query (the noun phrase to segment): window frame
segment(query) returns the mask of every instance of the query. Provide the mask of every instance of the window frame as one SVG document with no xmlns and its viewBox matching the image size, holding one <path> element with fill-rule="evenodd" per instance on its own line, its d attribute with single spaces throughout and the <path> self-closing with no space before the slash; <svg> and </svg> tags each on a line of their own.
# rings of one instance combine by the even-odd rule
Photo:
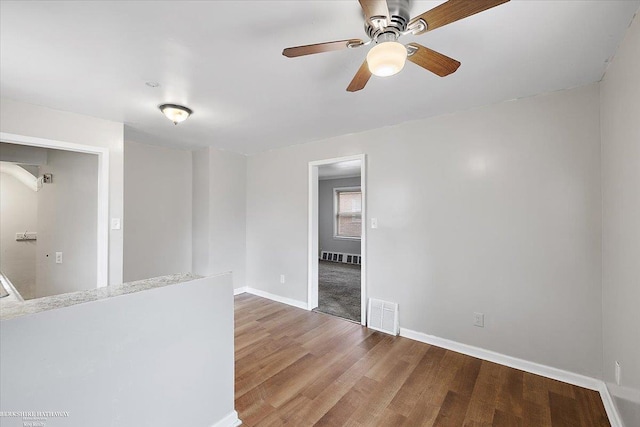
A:
<svg viewBox="0 0 640 427">
<path fill-rule="evenodd" d="M 361 233 L 360 237 L 342 236 L 338 235 L 338 225 L 339 193 L 344 192 L 359 192 L 361 195 L 361 201 L 362 199 L 362 193 L 361 186 L 352 186 L 348 187 L 334 187 L 333 190 L 333 239 L 339 240 L 362 241 L 362 228 L 364 227 L 364 223 L 361 227 Z M 361 208 L 360 214 L 362 219 L 362 206 Z"/>
</svg>

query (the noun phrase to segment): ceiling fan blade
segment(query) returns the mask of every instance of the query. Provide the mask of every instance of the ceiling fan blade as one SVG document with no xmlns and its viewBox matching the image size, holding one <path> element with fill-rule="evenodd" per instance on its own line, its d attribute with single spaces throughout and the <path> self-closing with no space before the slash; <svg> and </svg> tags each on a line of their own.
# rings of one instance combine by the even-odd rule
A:
<svg viewBox="0 0 640 427">
<path fill-rule="evenodd" d="M 414 51 L 406 58 L 410 61 L 432 72 L 441 77 L 444 77 L 456 71 L 460 65 L 460 62 L 433 50 L 427 48 L 416 43 L 411 43 L 406 46 L 410 52 Z"/>
<path fill-rule="evenodd" d="M 347 86 L 347 91 L 351 92 L 355 92 L 360 90 L 364 88 L 371 77 L 371 73 L 368 67 L 367 61 L 365 60 L 355 75 L 348 87 Z"/>
<path fill-rule="evenodd" d="M 371 24 L 375 28 L 380 28 L 386 26 L 390 21 L 390 14 L 386 0 L 358 0 L 364 12 L 365 20 Z"/>
<path fill-rule="evenodd" d="M 282 54 L 287 57 L 295 57 L 332 51 L 342 50 L 351 47 L 359 47 L 365 43 L 359 39 L 350 39 L 348 40 L 344 40 L 308 45 L 286 48 L 284 49 Z"/>
<path fill-rule="evenodd" d="M 510 0 L 448 0 L 448 1 L 422 14 L 417 16 L 410 21 L 408 28 L 422 20 L 427 23 L 427 28 L 415 34 L 419 34 L 433 30 L 459 20 L 489 9 L 507 2 Z"/>
</svg>

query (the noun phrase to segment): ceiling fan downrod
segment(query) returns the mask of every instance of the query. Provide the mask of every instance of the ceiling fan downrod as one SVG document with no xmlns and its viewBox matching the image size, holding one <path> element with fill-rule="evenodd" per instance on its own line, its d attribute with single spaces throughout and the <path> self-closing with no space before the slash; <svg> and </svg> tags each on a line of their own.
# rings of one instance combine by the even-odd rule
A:
<svg viewBox="0 0 640 427">
<path fill-rule="evenodd" d="M 398 42 L 399 37 L 409 34 L 420 35 L 508 2 L 510 0 L 449 0 L 413 18 L 409 18 L 411 0 L 358 0 L 364 15 L 364 30 L 370 39 L 366 41 L 357 38 L 290 47 L 283 50 L 283 55 L 290 58 L 359 47 L 375 44 L 369 51 L 366 58 L 347 88 L 348 92 L 355 92 L 363 89 L 372 75 L 384 77 L 393 75 L 402 70 L 407 60 L 442 78 L 456 72 L 461 62 L 414 42 L 403 44 Z"/>
<path fill-rule="evenodd" d="M 394 40 L 406 32 L 408 24 L 410 20 L 410 12 L 411 0 L 387 0 L 387 4 L 389 12 L 389 22 L 385 22 L 386 20 L 382 21 L 388 25 L 373 25 L 370 21 L 365 21 L 365 32 L 371 39 L 380 42 L 385 41 L 389 41 L 387 36 L 384 41 L 380 37 L 385 34 L 394 34 L 395 36 Z"/>
</svg>

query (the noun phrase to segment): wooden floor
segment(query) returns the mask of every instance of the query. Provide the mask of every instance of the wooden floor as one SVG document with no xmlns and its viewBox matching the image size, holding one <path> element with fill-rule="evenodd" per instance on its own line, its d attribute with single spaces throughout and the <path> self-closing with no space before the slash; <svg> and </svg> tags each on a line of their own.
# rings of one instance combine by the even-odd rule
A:
<svg viewBox="0 0 640 427">
<path fill-rule="evenodd" d="M 581 388 L 408 339 L 373 332 L 357 324 L 319 313 L 309 312 L 247 294 L 241 294 L 235 298 L 235 358 L 236 377 L 235 406 L 245 426 L 474 426 L 609 426 L 602 402 L 597 392 Z"/>
</svg>

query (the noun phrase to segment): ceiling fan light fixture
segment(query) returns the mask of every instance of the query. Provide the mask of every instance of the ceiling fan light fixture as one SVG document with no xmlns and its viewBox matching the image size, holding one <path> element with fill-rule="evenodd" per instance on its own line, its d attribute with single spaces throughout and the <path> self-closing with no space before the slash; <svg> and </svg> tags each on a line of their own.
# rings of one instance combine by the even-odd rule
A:
<svg viewBox="0 0 640 427">
<path fill-rule="evenodd" d="M 370 50 L 367 55 L 367 62 L 369 70 L 373 75 L 384 77 L 391 76 L 398 73 L 403 69 L 407 58 L 407 50 L 404 45 L 396 41 L 386 41 L 378 44 L 372 48 Z"/>
<path fill-rule="evenodd" d="M 158 107 L 163 114 L 176 125 L 181 122 L 187 119 L 193 112 L 192 110 L 186 107 L 180 105 L 174 104 L 163 104 Z"/>
</svg>

